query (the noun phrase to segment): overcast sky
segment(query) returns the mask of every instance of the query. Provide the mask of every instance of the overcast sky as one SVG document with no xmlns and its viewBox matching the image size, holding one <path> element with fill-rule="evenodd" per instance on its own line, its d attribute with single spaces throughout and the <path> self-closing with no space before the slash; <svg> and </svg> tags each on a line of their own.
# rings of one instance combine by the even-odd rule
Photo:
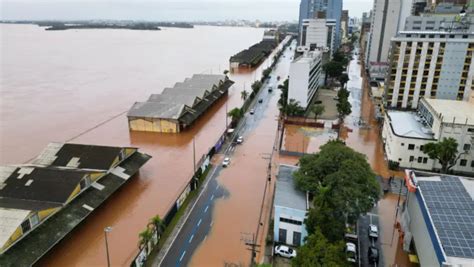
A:
<svg viewBox="0 0 474 267">
<path fill-rule="evenodd" d="M 243 19 L 269 21 L 298 20 L 299 0 L 0 0 L 0 19 L 9 20 L 73 19 L 125 19 L 144 20 L 167 21 L 171 20 L 182 21 L 211 21 L 231 19 Z M 350 16 L 361 17 L 362 12 L 370 10 L 372 6 L 373 0 L 344 0 L 344 9 L 348 9 Z"/>
</svg>

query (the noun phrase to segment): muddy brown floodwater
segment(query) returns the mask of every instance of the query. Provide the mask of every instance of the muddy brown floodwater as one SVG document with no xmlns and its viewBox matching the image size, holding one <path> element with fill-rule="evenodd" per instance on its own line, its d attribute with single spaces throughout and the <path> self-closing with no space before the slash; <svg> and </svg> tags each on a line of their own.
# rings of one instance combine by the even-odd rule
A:
<svg viewBox="0 0 474 267">
<path fill-rule="evenodd" d="M 1 34 L 0 127 L 0 161 L 2 165 L 26 162 L 37 155 L 49 142 L 72 142 L 122 146 L 135 146 L 154 157 L 141 170 L 138 176 L 117 192 L 68 237 L 39 262 L 40 266 L 106 266 L 106 261 L 103 228 L 111 225 L 114 230 L 108 235 L 111 263 L 115 266 L 128 266 L 137 252 L 138 233 L 144 228 L 151 217 L 157 214 L 164 216 L 191 175 L 193 168 L 192 141 L 195 137 L 197 159 L 215 143 L 218 136 L 225 128 L 227 100 L 228 109 L 241 105 L 240 92 L 245 85 L 248 91 L 251 83 L 260 77 L 261 70 L 270 63 L 264 62 L 257 71 L 244 74 L 229 75 L 237 83 L 230 89 L 228 98 L 220 100 L 190 130 L 178 135 L 166 134 L 129 132 L 125 113 L 135 101 L 145 101 L 151 93 L 156 93 L 196 73 L 220 73 L 228 67 L 228 60 L 231 55 L 261 40 L 264 29 L 244 28 L 210 27 L 203 26 L 192 29 L 176 29 L 166 28 L 162 31 L 92 30 L 46 31 L 33 25 L 0 25 Z"/>
</svg>

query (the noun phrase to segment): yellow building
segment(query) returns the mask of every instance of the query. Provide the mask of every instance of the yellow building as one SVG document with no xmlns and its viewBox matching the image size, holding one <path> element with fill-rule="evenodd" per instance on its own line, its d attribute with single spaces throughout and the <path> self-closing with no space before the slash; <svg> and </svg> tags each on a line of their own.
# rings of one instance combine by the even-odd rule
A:
<svg viewBox="0 0 474 267">
<path fill-rule="evenodd" d="M 36 228 L 48 218 L 56 213 L 104 176 L 109 172 L 114 173 L 116 167 L 124 160 L 136 152 L 137 148 L 125 147 L 112 147 L 76 144 L 51 143 L 30 165 L 16 166 L 0 166 L 0 255 L 18 241 Z M 121 176 L 121 171 L 116 173 Z M 100 188 L 103 185 L 95 185 Z"/>
<path fill-rule="evenodd" d="M 154 94 L 145 102 L 136 102 L 129 111 L 127 115 L 130 131 L 136 131 L 156 132 L 169 133 L 178 133 L 188 127 L 219 99 L 226 94 L 234 82 L 230 80 L 224 75 L 215 75 L 199 74 L 185 80 L 184 82 L 176 83 L 173 88 L 165 88 L 161 94 Z"/>
</svg>

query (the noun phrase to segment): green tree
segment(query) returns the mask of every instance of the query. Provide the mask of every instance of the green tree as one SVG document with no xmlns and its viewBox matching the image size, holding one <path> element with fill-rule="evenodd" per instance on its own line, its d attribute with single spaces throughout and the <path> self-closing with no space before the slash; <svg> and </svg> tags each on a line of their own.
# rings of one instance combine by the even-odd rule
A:
<svg viewBox="0 0 474 267">
<path fill-rule="evenodd" d="M 224 70 L 223 73 L 223 74 L 227 76 L 227 74 L 230 72 L 228 70 Z"/>
<path fill-rule="evenodd" d="M 342 64 L 343 66 L 347 66 L 349 62 L 349 60 L 346 55 L 342 52 L 340 51 L 336 51 L 333 55 L 333 60 L 334 62 L 338 62 Z"/>
<path fill-rule="evenodd" d="M 299 162 L 300 168 L 294 175 L 297 188 L 303 191 L 307 191 L 314 196 L 313 206 L 310 210 L 305 224 L 309 233 L 314 233 L 318 226 L 329 241 L 333 242 L 343 238 L 346 223 L 354 224 L 361 213 L 362 214 L 371 210 L 377 201 L 379 197 L 380 188 L 373 172 L 364 155 L 353 150 L 340 141 L 330 141 L 322 146 L 317 154 L 306 155 L 301 158 Z"/>
<path fill-rule="evenodd" d="M 165 224 L 164 223 L 159 215 L 156 215 L 150 219 L 149 225 L 151 225 L 157 233 L 158 237 L 160 237 L 163 232 L 165 228 Z"/>
<path fill-rule="evenodd" d="M 244 102 L 246 100 L 248 96 L 248 92 L 245 90 L 244 89 L 241 93 L 241 98 Z"/>
<path fill-rule="evenodd" d="M 331 267 L 348 266 L 345 258 L 344 247 L 344 242 L 339 242 L 331 243 L 325 238 L 320 229 L 317 229 L 314 233 L 308 236 L 306 242 L 303 246 L 299 247 L 297 251 L 297 255 L 292 261 L 292 266 L 301 267 L 324 267 L 328 266 Z"/>
<path fill-rule="evenodd" d="M 443 138 L 443 140 L 438 142 L 431 142 L 424 145 L 422 151 L 426 154 L 432 159 L 438 160 L 442 167 L 441 172 L 444 173 L 448 173 L 451 168 L 456 165 L 456 163 L 459 158 L 463 153 L 458 154 L 458 145 L 457 141 L 453 138 L 449 137 L 450 138 Z"/>
<path fill-rule="evenodd" d="M 284 114 L 290 116 L 303 116 L 305 112 L 304 108 L 299 104 L 299 101 L 297 101 L 294 99 L 290 99 L 286 106 L 285 111 L 284 109 Z"/>
<path fill-rule="evenodd" d="M 244 116 L 242 109 L 238 108 L 234 108 L 228 112 L 228 116 L 231 117 L 231 123 L 234 127 L 240 119 Z"/>
<path fill-rule="evenodd" d="M 317 104 L 319 105 L 312 105 L 310 109 L 314 116 L 314 119 L 317 120 L 319 116 L 323 114 L 325 111 L 325 107 L 323 105 Z"/>
<path fill-rule="evenodd" d="M 262 82 L 260 81 L 255 81 L 251 86 L 252 90 L 254 93 L 254 94 L 258 93 L 258 92 L 260 89 L 262 85 Z"/>
<path fill-rule="evenodd" d="M 340 62 L 335 61 L 331 61 L 323 65 L 323 69 L 327 75 L 328 76 L 332 78 L 335 78 L 341 76 L 345 69 L 343 64 Z"/>
<path fill-rule="evenodd" d="M 145 248 L 148 255 L 148 244 L 149 242 L 152 238 L 153 234 L 151 230 L 147 227 L 146 229 L 139 233 L 139 249 L 141 249 Z"/>
<path fill-rule="evenodd" d="M 339 81 L 341 85 L 341 89 L 345 88 L 345 83 L 346 85 L 349 80 L 349 78 L 347 74 L 341 74 L 338 78 Z"/>
<path fill-rule="evenodd" d="M 278 87 L 281 91 L 280 98 L 278 102 L 280 112 L 284 114 L 285 112 L 288 101 L 288 92 L 289 80 L 287 79 L 282 83 L 284 84 L 280 84 Z"/>
<path fill-rule="evenodd" d="M 349 91 L 347 91 L 347 90 L 343 88 L 339 90 L 337 103 L 336 105 L 338 114 L 339 122 L 338 135 L 338 139 L 339 139 L 342 127 L 344 120 L 347 115 L 351 114 L 352 110 L 352 107 L 349 101 L 348 102 Z"/>
</svg>

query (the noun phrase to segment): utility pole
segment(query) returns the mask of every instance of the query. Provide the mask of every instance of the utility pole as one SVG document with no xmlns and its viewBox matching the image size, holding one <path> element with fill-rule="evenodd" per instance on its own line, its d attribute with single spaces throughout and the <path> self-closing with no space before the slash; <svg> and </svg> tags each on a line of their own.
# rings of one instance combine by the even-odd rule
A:
<svg viewBox="0 0 474 267">
<path fill-rule="evenodd" d="M 226 101 L 225 117 L 225 128 L 227 131 L 228 125 L 228 102 Z"/>
<path fill-rule="evenodd" d="M 194 175 L 196 172 L 196 168 L 195 153 L 195 138 L 193 138 L 193 165 Z"/>
<path fill-rule="evenodd" d="M 106 249 L 107 262 L 107 266 L 110 267 L 110 261 L 108 245 L 107 233 L 111 232 L 112 231 L 112 227 L 108 226 L 104 228 L 105 241 Z"/>
<path fill-rule="evenodd" d="M 255 261 L 256 253 L 257 253 L 261 252 L 256 249 L 261 246 L 256 244 L 255 234 L 253 232 L 252 235 L 252 239 L 250 240 L 244 238 L 245 244 L 247 246 L 247 250 L 250 250 L 252 254 L 251 255 L 251 265 L 249 266 L 255 266 L 256 262 Z M 250 233 L 240 233 L 243 234 L 250 235 Z"/>
</svg>

